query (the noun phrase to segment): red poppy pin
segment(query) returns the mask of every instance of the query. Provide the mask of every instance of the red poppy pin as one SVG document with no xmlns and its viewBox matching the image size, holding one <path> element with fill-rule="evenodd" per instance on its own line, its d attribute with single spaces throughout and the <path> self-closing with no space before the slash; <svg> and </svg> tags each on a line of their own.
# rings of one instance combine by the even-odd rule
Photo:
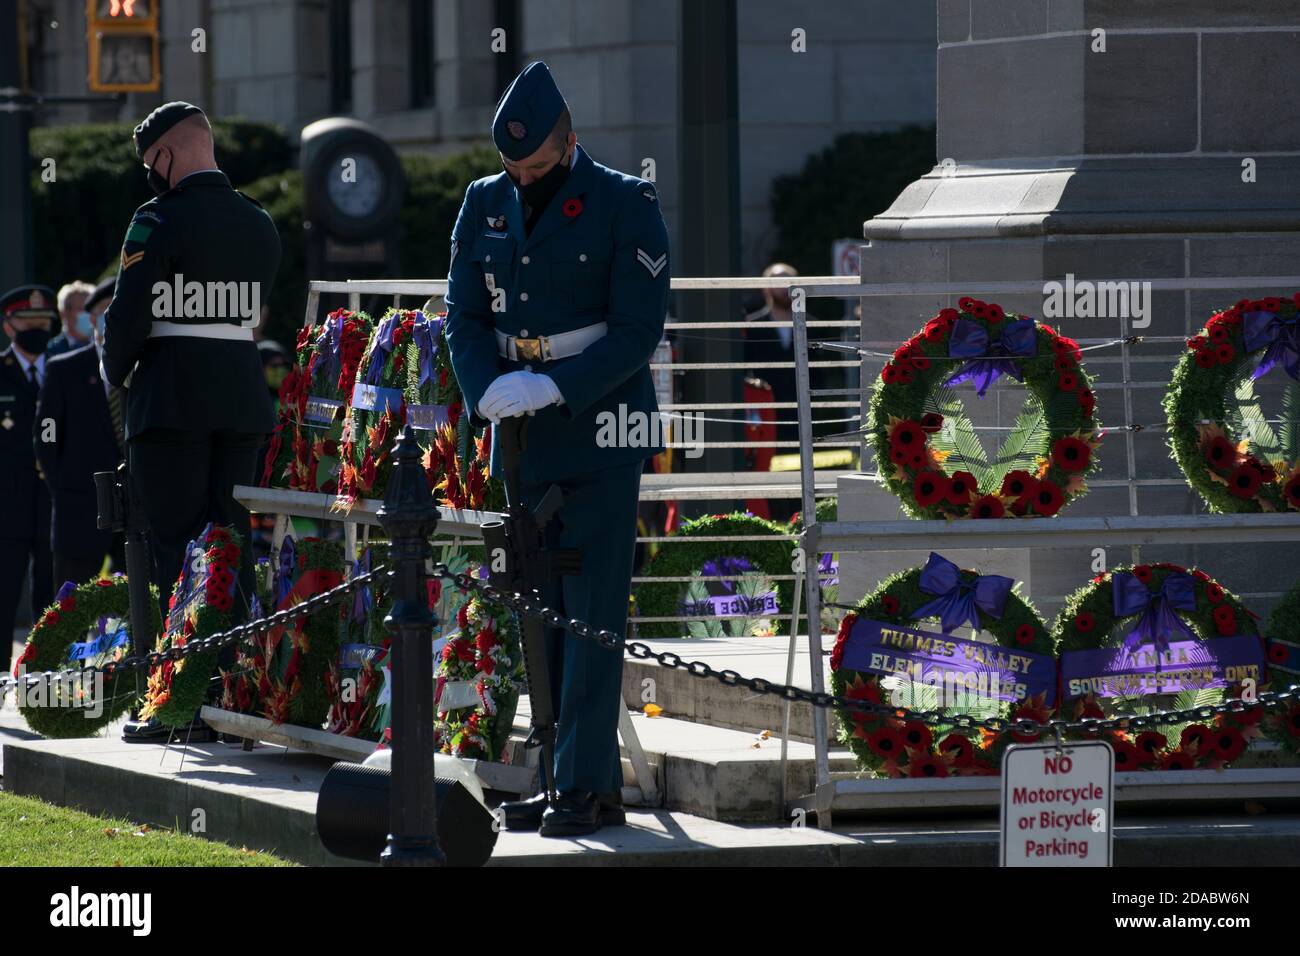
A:
<svg viewBox="0 0 1300 956">
<path fill-rule="evenodd" d="M 565 201 L 562 207 L 562 211 L 565 216 L 571 218 L 577 217 L 583 211 L 583 205 L 580 199 L 575 197 Z"/>
</svg>

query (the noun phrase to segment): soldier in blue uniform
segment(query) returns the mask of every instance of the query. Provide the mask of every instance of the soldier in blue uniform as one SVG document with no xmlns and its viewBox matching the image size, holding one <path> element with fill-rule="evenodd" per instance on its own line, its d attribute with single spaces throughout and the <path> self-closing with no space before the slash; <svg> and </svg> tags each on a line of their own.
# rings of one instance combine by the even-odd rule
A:
<svg viewBox="0 0 1300 956">
<path fill-rule="evenodd" d="M 0 300 L 3 329 L 12 343 L 0 353 L 0 515 L 0 647 L 0 669 L 8 670 L 12 652 L 14 624 L 24 581 L 28 580 L 32 621 L 38 618 L 52 599 L 52 558 L 50 548 L 51 502 L 33 444 L 36 407 L 45 376 L 45 352 L 57 317 L 54 292 L 45 286 L 25 285 L 6 292 Z"/>
<path fill-rule="evenodd" d="M 453 232 L 447 308 L 451 361 L 475 426 L 518 415 L 532 415 L 521 470 L 523 501 L 531 509 L 552 484 L 559 484 L 566 500 L 546 533 L 553 546 L 583 550 L 582 574 L 553 583 L 545 601 L 566 615 L 624 635 L 634 554 L 638 490 L 645 459 L 663 450 L 656 399 L 648 363 L 662 337 L 669 287 L 668 239 L 654 184 L 605 168 L 578 146 L 567 106 L 545 63 L 533 62 L 516 78 L 497 106 L 492 132 L 505 171 L 470 184 Z M 505 805 L 508 829 L 539 828 L 542 835 L 579 835 L 623 820 L 617 726 L 623 654 L 549 628 L 547 642 L 558 721 L 554 776 L 559 801 L 548 807 L 544 795 Z M 494 448 L 492 474 L 502 476 Z"/>
</svg>

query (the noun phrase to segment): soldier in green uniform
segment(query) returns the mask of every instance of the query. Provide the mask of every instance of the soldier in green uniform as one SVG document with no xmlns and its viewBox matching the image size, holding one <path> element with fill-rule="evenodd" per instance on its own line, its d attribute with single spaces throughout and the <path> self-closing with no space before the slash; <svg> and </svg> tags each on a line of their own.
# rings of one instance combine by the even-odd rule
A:
<svg viewBox="0 0 1300 956">
<path fill-rule="evenodd" d="M 669 285 L 667 232 L 653 184 L 598 164 L 577 144 L 568 108 L 545 63 L 533 62 L 521 72 L 499 102 L 491 131 L 505 171 L 470 184 L 452 236 L 447 332 L 452 364 L 476 426 L 518 415 L 532 415 L 521 470 L 524 504 L 532 509 L 552 483 L 560 485 L 566 500 L 547 532 L 553 546 L 583 550 L 582 574 L 565 577 L 544 595 L 550 607 L 621 635 L 625 634 L 635 542 L 639 482 L 645 459 L 663 450 L 656 399 L 648 362 L 662 337 Z M 554 775 L 559 805 L 547 807 L 545 795 L 505 805 L 505 826 L 559 836 L 591 833 L 603 824 L 623 822 L 617 728 L 623 654 L 550 628 L 546 637 L 558 720 Z M 493 450 L 493 475 L 501 476 L 499 457 Z"/>
<path fill-rule="evenodd" d="M 192 104 L 176 102 L 160 106 L 135 129 L 134 143 L 156 197 L 137 209 L 125 235 L 114 297 L 105 315 L 104 369 L 108 382 L 128 389 L 125 426 L 131 482 L 148 518 L 156 578 L 164 602 L 180 570 L 185 546 L 210 521 L 232 526 L 248 545 L 250 530 L 249 512 L 231 496 L 235 484 L 255 484 L 257 450 L 275 422 L 253 333 L 279 267 L 281 248 L 276 225 L 256 201 L 235 190 L 216 164 L 211 129 L 203 112 Z M 245 546 L 241 563 L 239 611 L 253 595 L 252 551 Z"/>
</svg>

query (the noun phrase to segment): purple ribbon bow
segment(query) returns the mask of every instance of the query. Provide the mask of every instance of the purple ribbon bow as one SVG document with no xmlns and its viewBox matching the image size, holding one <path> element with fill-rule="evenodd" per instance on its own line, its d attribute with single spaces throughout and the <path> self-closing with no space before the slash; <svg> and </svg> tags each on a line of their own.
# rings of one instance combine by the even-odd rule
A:
<svg viewBox="0 0 1300 956">
<path fill-rule="evenodd" d="M 1123 649 L 1129 654 L 1145 643 L 1154 643 L 1158 654 L 1169 650 L 1169 637 L 1176 632 L 1187 640 L 1198 641 L 1196 633 L 1176 614 L 1174 610 L 1194 610 L 1196 606 L 1194 579 L 1189 575 L 1175 572 L 1167 575 L 1158 592 L 1151 592 L 1143 582 L 1130 572 L 1120 572 L 1112 575 L 1112 603 L 1115 616 L 1128 617 L 1141 613 L 1141 617 L 1137 625 L 1124 640 Z"/>
<path fill-rule="evenodd" d="M 292 537 L 286 535 L 281 546 L 274 590 L 276 607 L 279 608 L 293 587 L 293 580 L 296 569 L 296 549 Z"/>
<path fill-rule="evenodd" d="M 315 367 L 314 375 L 318 376 L 322 382 L 332 388 L 336 388 L 341 371 L 341 336 L 343 328 L 343 319 L 326 318 L 317 341 L 318 363 Z"/>
<path fill-rule="evenodd" d="M 723 557 L 703 562 L 701 569 L 701 577 L 739 575 L 753 570 L 752 564 L 745 557 Z M 714 581 L 706 582 L 707 586 L 720 585 L 726 592 L 734 593 L 738 582 L 730 579 L 730 581 Z"/>
<path fill-rule="evenodd" d="M 948 634 L 967 621 L 976 632 L 981 628 L 978 611 L 982 611 L 995 619 L 1001 619 L 1007 598 L 1014 583 L 1011 578 L 997 575 L 978 575 L 972 580 L 964 579 L 957 565 L 932 551 L 918 581 L 921 591 L 939 596 L 911 614 L 914 619 L 939 617 L 943 633 Z"/>
<path fill-rule="evenodd" d="M 352 618 L 355 623 L 364 624 L 370 614 L 373 604 L 373 600 L 369 585 L 365 585 L 356 591 L 353 604 Z M 358 576 L 368 573 L 371 567 L 371 548 L 366 548 L 359 559 L 355 573 Z"/>
<path fill-rule="evenodd" d="M 1267 350 L 1252 374 L 1252 379 L 1258 379 L 1279 363 L 1292 378 L 1300 382 L 1300 312 L 1286 320 L 1272 312 L 1255 311 L 1243 313 L 1243 336 L 1246 349 L 1252 352 L 1267 345 Z"/>
<path fill-rule="evenodd" d="M 426 316 L 423 312 L 419 312 L 413 327 L 413 335 L 416 343 L 420 373 L 418 387 L 422 388 L 427 384 L 431 386 L 436 383 L 435 361 L 438 351 L 438 341 L 443 319 L 435 316 Z"/>
<path fill-rule="evenodd" d="M 949 357 L 970 359 L 943 383 L 948 387 L 974 378 L 978 397 L 983 398 L 990 385 L 1001 375 L 1007 375 L 1019 381 L 1023 378 L 1020 366 L 1012 357 L 1031 357 L 1037 354 L 1037 332 L 1033 319 L 1023 319 L 1007 322 L 997 340 L 990 341 L 988 330 L 983 325 L 961 317 L 956 321 L 950 338 Z"/>
<path fill-rule="evenodd" d="M 392 351 L 393 345 L 392 341 L 394 331 L 400 320 L 400 313 L 393 312 L 382 320 L 373 338 L 368 358 L 368 364 L 364 382 L 369 385 L 379 385 L 382 379 L 383 369 L 388 356 Z"/>
</svg>

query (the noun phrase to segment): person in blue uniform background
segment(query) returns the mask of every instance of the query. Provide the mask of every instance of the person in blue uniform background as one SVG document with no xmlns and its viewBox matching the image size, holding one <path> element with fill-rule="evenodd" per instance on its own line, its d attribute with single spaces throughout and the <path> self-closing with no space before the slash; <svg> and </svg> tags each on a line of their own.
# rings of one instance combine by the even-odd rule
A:
<svg viewBox="0 0 1300 956">
<path fill-rule="evenodd" d="M 547 530 L 549 544 L 583 550 L 582 575 L 564 577 L 543 595 L 551 608 L 624 636 L 635 545 L 638 490 L 645 459 L 663 450 L 656 397 L 648 363 L 663 334 L 670 274 L 667 230 L 653 184 L 598 164 L 578 145 L 569 110 L 548 68 L 541 61 L 529 64 L 502 95 L 491 131 L 505 171 L 470 184 L 453 231 L 447 302 L 447 334 L 454 371 L 476 427 L 512 416 L 531 415 L 521 469 L 523 503 L 531 509 L 553 483 L 564 492 L 564 504 Z M 507 829 L 538 829 L 547 836 L 579 835 L 624 820 L 619 797 L 622 781 L 617 732 L 623 654 L 549 628 L 546 639 L 558 720 L 554 775 L 558 805 L 548 806 L 544 795 L 504 805 Z M 492 475 L 502 477 L 494 434 Z"/>
</svg>

